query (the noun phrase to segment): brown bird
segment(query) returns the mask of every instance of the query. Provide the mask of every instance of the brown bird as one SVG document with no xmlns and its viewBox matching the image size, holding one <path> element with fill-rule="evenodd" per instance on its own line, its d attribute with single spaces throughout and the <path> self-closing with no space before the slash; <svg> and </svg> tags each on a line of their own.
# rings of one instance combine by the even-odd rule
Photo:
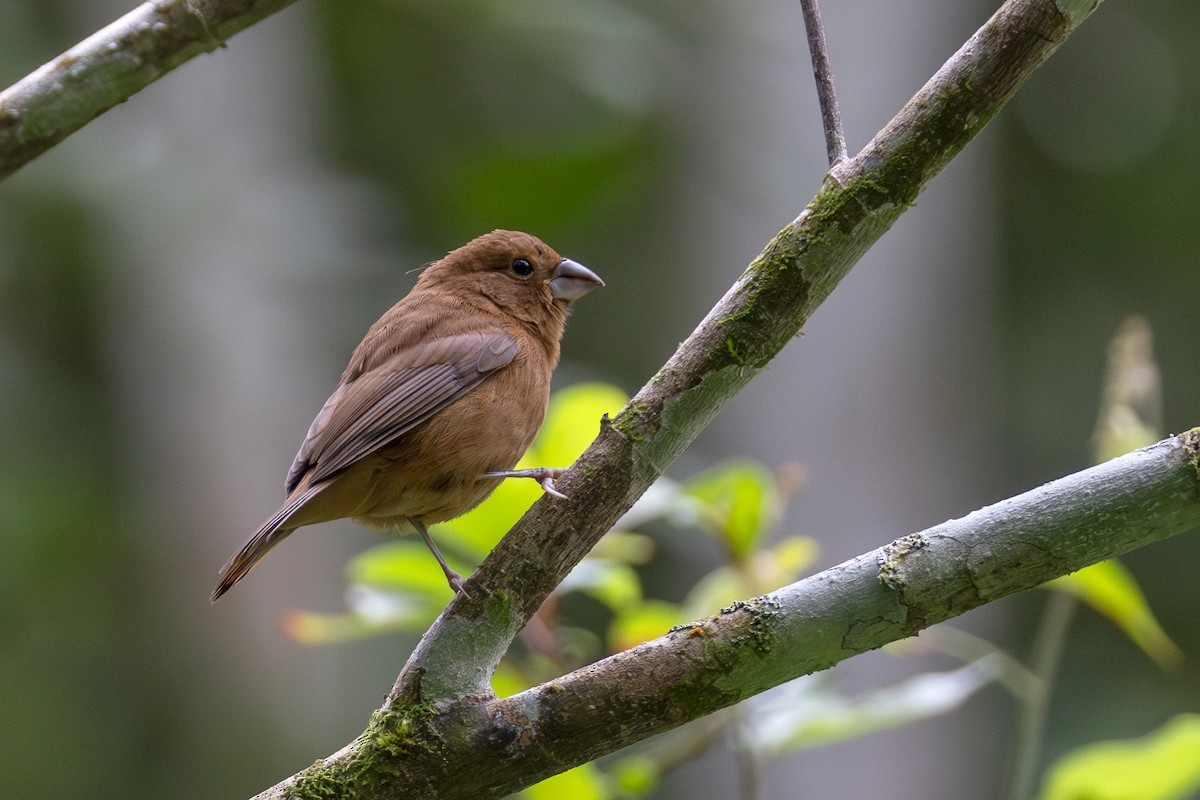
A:
<svg viewBox="0 0 1200 800">
<path fill-rule="evenodd" d="M 339 384 L 315 418 L 286 477 L 284 504 L 226 564 L 211 597 L 214 601 L 240 580 L 268 551 L 298 527 L 348 517 L 372 526 L 415 530 L 422 536 L 456 592 L 462 591 L 463 579 L 446 564 L 425 526 L 457 517 L 481 503 L 504 477 L 534 477 L 552 494 L 558 470 L 511 470 L 540 428 L 548 404 L 551 373 L 556 365 L 569 302 L 604 284 L 593 271 L 561 255 L 530 234 L 497 230 L 469 242 L 426 268 L 412 290 L 372 326 L 353 354 Z"/>
</svg>

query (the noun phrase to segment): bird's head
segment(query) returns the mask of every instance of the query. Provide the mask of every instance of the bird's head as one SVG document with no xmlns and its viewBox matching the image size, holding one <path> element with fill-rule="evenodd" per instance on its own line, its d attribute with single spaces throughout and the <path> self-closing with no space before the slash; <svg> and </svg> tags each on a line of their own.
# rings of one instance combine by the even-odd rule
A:
<svg viewBox="0 0 1200 800">
<path fill-rule="evenodd" d="M 605 284 L 601 278 L 582 264 L 561 256 L 535 236 L 517 231 L 495 230 L 469 242 L 428 267 L 422 274 L 416 288 L 434 288 L 451 291 L 465 300 L 474 294 L 485 298 L 502 311 L 536 325 L 552 325 L 560 336 L 568 303 Z"/>
</svg>

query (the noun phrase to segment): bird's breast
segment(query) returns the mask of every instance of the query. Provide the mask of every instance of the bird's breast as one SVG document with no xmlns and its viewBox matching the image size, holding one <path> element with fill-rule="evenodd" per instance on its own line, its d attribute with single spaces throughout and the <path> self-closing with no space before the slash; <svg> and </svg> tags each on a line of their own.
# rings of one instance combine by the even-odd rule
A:
<svg viewBox="0 0 1200 800">
<path fill-rule="evenodd" d="M 511 469 L 533 441 L 542 422 L 548 401 L 549 379 L 520 359 L 500 370 L 414 430 L 364 459 L 351 470 L 370 469 L 369 487 L 354 517 L 378 524 L 390 524 L 399 518 L 416 516 L 429 523 L 455 518 L 480 504 L 495 488 L 500 480 L 481 477 L 487 472 Z"/>
</svg>

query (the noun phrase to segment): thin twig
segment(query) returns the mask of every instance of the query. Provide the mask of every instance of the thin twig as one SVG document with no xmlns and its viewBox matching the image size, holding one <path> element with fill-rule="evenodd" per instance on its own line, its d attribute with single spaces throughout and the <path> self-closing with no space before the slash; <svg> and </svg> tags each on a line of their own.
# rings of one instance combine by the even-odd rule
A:
<svg viewBox="0 0 1200 800">
<path fill-rule="evenodd" d="M 1052 592 L 1034 641 L 1032 671 L 1039 679 L 1036 690 L 1022 699 L 1018 724 L 1017 750 L 1008 800 L 1028 800 L 1033 797 L 1041 755 L 1049 706 L 1050 693 L 1065 650 L 1067 635 L 1078 605 L 1076 598 L 1064 593 Z"/>
<path fill-rule="evenodd" d="M 736 723 L 728 728 L 728 735 L 736 763 L 739 788 L 739 800 L 758 800 L 761 796 L 761 764 L 747 739 L 747 726 L 740 718 L 744 709 L 740 706 L 734 706 Z"/>
<path fill-rule="evenodd" d="M 817 0 L 801 0 L 802 7 L 825 135 L 829 163 L 831 167 L 847 159 L 846 141 L 830 65 L 824 31 Z"/>
</svg>

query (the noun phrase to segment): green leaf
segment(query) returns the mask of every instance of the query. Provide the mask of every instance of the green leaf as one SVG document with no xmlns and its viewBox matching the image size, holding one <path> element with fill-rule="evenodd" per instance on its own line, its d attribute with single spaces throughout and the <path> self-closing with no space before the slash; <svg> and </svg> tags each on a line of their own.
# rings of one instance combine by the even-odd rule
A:
<svg viewBox="0 0 1200 800">
<path fill-rule="evenodd" d="M 655 549 L 654 539 L 646 535 L 627 531 L 610 531 L 595 546 L 588 557 L 608 560 L 631 565 L 644 565 L 652 559 Z"/>
<path fill-rule="evenodd" d="M 509 657 L 502 659 L 499 665 L 492 675 L 491 684 L 494 692 L 498 698 L 505 698 L 517 694 L 530 688 L 531 684 L 520 670 L 515 667 Z"/>
<path fill-rule="evenodd" d="M 528 509 L 544 493 L 535 481 L 524 479 L 507 479 L 502 482 L 485 502 L 467 514 L 434 527 L 430 533 L 440 545 L 444 540 L 447 549 L 470 555 L 475 562 L 481 561 Z M 541 466 L 531 463 L 526 456 L 516 467 Z"/>
<path fill-rule="evenodd" d="M 444 604 L 452 594 L 440 568 L 423 542 L 410 540 L 389 542 L 372 548 L 353 558 L 346 567 L 348 583 L 391 592 L 402 592 L 429 598 L 433 602 Z M 461 569 L 461 565 L 450 559 L 454 567 Z"/>
<path fill-rule="evenodd" d="M 697 516 L 701 511 L 700 505 L 695 498 L 685 493 L 681 485 L 665 476 L 660 476 L 633 505 L 620 520 L 618 524 L 623 528 L 637 528 L 651 521 L 665 519 L 680 527 L 697 525 Z"/>
<path fill-rule="evenodd" d="M 648 600 L 617 616 L 610 625 L 609 634 L 609 644 L 610 652 L 620 652 L 663 635 L 673 626 L 681 622 L 681 612 L 677 605 L 665 601 Z"/>
<path fill-rule="evenodd" d="M 377 634 L 379 629 L 354 614 L 340 614 L 332 615 L 313 613 L 300 610 L 288 610 L 282 615 L 281 626 L 284 634 L 294 641 L 306 645 L 325 645 L 350 641 Z"/>
<path fill-rule="evenodd" d="M 1106 421 L 1106 427 L 1097 431 L 1094 446 L 1096 463 L 1102 463 L 1140 448 L 1148 446 L 1160 440 L 1163 436 L 1156 427 L 1146 424 L 1127 409 L 1119 408 L 1112 411 Z"/>
<path fill-rule="evenodd" d="M 819 548 L 815 541 L 807 537 L 788 537 L 769 550 L 753 554 L 749 562 L 740 566 L 719 567 L 700 579 L 688 593 L 683 605 L 685 618 L 695 618 L 708 615 L 735 601 L 776 589 L 797 579 L 815 561 Z"/>
<path fill-rule="evenodd" d="M 642 589 L 639 577 L 634 569 L 628 565 L 601 559 L 588 557 L 578 564 L 560 585 L 559 591 L 579 591 L 604 604 L 615 612 L 619 612 L 641 602 L 642 598 Z"/>
<path fill-rule="evenodd" d="M 1153 332 L 1147 320 L 1139 315 L 1132 315 L 1123 321 L 1109 343 L 1102 398 L 1093 438 L 1096 463 L 1107 461 L 1136 449 L 1150 445 L 1162 438 L 1162 394 L 1160 372 L 1153 353 Z"/>
<path fill-rule="evenodd" d="M 755 547 L 762 535 L 773 522 L 778 503 L 778 494 L 774 477 L 762 464 L 750 461 L 733 461 L 708 470 L 693 478 L 684 485 L 684 491 L 701 502 L 701 521 L 724 541 L 732 558 L 739 562 L 745 560 Z"/>
<path fill-rule="evenodd" d="M 723 566 L 713 570 L 699 579 L 688 592 L 683 603 L 683 618 L 696 619 L 713 614 L 718 610 L 736 601 L 757 594 L 749 585 L 742 571 L 733 566 Z"/>
<path fill-rule="evenodd" d="M 612 776 L 619 790 L 625 795 L 642 795 L 647 794 L 657 786 L 661 777 L 661 772 L 657 764 L 653 759 L 640 755 L 634 755 L 621 759 L 613 765 Z"/>
<path fill-rule="evenodd" d="M 813 538 L 797 536 L 784 539 L 770 549 L 754 553 L 747 568 L 754 581 L 753 592 L 757 594 L 772 590 L 798 579 L 815 561 L 819 553 L 819 545 Z"/>
<path fill-rule="evenodd" d="M 1070 575 L 1049 582 L 1046 587 L 1074 595 L 1112 621 L 1153 660 L 1164 668 L 1175 667 L 1182 661 L 1182 653 L 1160 626 L 1132 574 L 1119 561 L 1111 560 L 1093 565 Z"/>
<path fill-rule="evenodd" d="M 349 613 L 341 614 L 323 614 L 294 610 L 286 611 L 281 621 L 284 633 L 295 641 L 309 645 L 334 644 L 401 630 L 416 631 L 426 630 L 446 601 L 410 592 L 380 590 L 363 585 L 354 585 L 348 590 L 346 597 Z"/>
<path fill-rule="evenodd" d="M 528 800 L 605 800 L 609 795 L 599 770 L 592 764 L 585 764 L 547 779 L 525 790 L 522 794 Z"/>
<path fill-rule="evenodd" d="M 1175 717 L 1158 730 L 1140 739 L 1101 742 L 1085 746 L 1061 758 L 1049 769 L 1038 800 L 1182 800 L 1200 788 L 1200 715 L 1184 714 Z"/>
<path fill-rule="evenodd" d="M 627 393 L 617 387 L 602 383 L 582 383 L 570 386 L 556 392 L 552 398 L 543 427 L 530 450 L 541 462 L 530 466 L 547 467 L 569 467 L 597 436 L 601 418 L 606 414 L 613 415 L 623 407 L 628 399 Z"/>
<path fill-rule="evenodd" d="M 996 679 L 1003 669 L 1000 660 L 991 656 L 985 657 L 952 671 L 921 674 L 895 685 L 857 697 L 846 697 L 827 690 L 828 681 L 816 679 L 794 681 L 765 695 L 766 702 L 757 703 L 754 712 L 746 715 L 744 733 L 753 752 L 769 757 L 855 738 L 908 724 L 957 709 L 976 692 Z"/>
<path fill-rule="evenodd" d="M 623 391 L 611 385 L 600 383 L 584 383 L 567 387 L 552 394 L 544 424 L 537 438 L 515 468 L 552 467 L 569 467 L 597 435 L 600 418 L 606 413 L 615 413 L 624 405 L 627 397 Z M 507 479 L 477 508 L 465 515 L 437 526 L 449 543 L 453 541 L 454 547 L 478 562 L 485 556 L 543 493 L 537 483 L 528 479 Z M 434 536 L 440 542 L 441 538 L 435 531 Z"/>
<path fill-rule="evenodd" d="M 770 552 L 771 560 L 777 570 L 790 581 L 795 580 L 815 562 L 820 550 L 818 542 L 814 538 L 803 536 L 795 536 L 782 539 Z"/>
</svg>

